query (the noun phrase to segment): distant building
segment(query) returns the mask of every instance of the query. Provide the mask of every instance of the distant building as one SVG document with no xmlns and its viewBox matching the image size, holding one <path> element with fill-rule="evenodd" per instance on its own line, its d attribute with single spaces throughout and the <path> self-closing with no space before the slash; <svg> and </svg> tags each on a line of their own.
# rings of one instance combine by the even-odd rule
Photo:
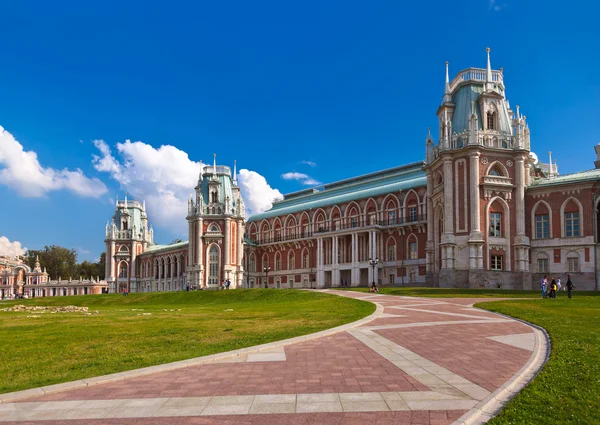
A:
<svg viewBox="0 0 600 425">
<path fill-rule="evenodd" d="M 105 282 L 101 281 L 97 278 L 84 279 L 81 277 L 77 280 L 67 279 L 69 280 L 49 280 L 49 276 L 45 269 L 42 271 L 39 261 L 37 259 L 33 271 L 20 257 L 12 258 L 0 256 L 0 299 L 9 299 L 17 297 L 26 297 L 30 298 L 50 296 L 84 295 L 101 293 L 107 286 Z"/>
<path fill-rule="evenodd" d="M 437 111 L 439 139 L 435 142 L 430 131 L 425 141 L 426 160 L 288 194 L 268 211 L 253 215 L 245 222 L 243 200 L 228 167 L 204 167 L 188 207 L 189 241 L 170 245 L 154 246 L 143 204 L 118 202 L 112 224 L 107 227 L 107 280 L 112 290 L 151 291 L 214 288 L 224 279 L 230 279 L 233 287 L 296 288 L 371 285 L 420 285 L 450 287 L 525 289 L 536 288 L 543 274 L 564 278 L 570 272 L 579 289 L 598 289 L 598 247 L 600 187 L 600 145 L 596 147 L 595 169 L 559 176 L 556 162 L 541 163 L 531 149 L 530 129 L 518 106 L 513 111 L 506 97 L 503 70 L 492 70 L 488 49 L 487 68 L 466 68 L 450 82 L 446 65 L 445 91 Z"/>
</svg>

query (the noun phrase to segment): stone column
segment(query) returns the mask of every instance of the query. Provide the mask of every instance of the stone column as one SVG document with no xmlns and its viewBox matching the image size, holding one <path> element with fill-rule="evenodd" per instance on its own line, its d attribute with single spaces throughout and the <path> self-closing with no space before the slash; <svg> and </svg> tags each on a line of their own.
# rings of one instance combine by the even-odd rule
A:
<svg viewBox="0 0 600 425">
<path fill-rule="evenodd" d="M 524 156 L 520 155 L 515 158 L 515 199 L 516 221 L 516 234 L 514 238 L 515 252 L 516 262 L 515 260 L 516 270 L 524 272 L 529 270 L 529 264 L 528 260 L 529 254 L 529 239 L 525 234 L 525 202 L 524 198 L 525 190 L 525 173 Z M 509 270 L 510 264 L 507 264 L 507 270 Z M 532 227 L 536 224 L 532 222 Z"/>
<path fill-rule="evenodd" d="M 433 205 L 430 197 L 433 192 L 433 177 L 431 173 L 427 173 L 427 194 L 428 192 L 426 208 L 427 222 L 427 231 L 426 254 L 426 273 L 434 273 L 434 222 Z M 404 251 L 404 247 L 401 247 L 403 253 Z"/>
<path fill-rule="evenodd" d="M 197 230 L 196 245 L 196 263 L 198 270 L 195 274 L 194 284 L 198 285 L 198 288 L 202 286 L 203 282 L 202 283 L 203 277 L 202 273 L 203 267 L 203 243 L 202 239 L 203 233 L 203 222 L 202 217 L 196 221 Z"/>
<path fill-rule="evenodd" d="M 116 246 L 115 245 L 115 241 L 113 240 L 110 245 L 110 256 L 105 260 L 109 261 L 110 265 L 110 278 L 112 279 L 116 279 L 115 266 L 115 260 L 114 258 Z"/>
<path fill-rule="evenodd" d="M 225 266 L 230 266 L 231 264 L 231 228 L 230 230 L 231 224 L 231 219 L 226 217 L 225 222 L 225 245 L 224 243 L 225 249 L 225 254 L 223 257 L 224 262 Z M 226 278 L 230 276 L 225 276 Z"/>
<path fill-rule="evenodd" d="M 479 182 L 480 177 L 479 164 L 480 155 L 479 152 L 475 152 L 469 156 L 470 166 L 469 188 L 470 206 L 470 224 L 469 247 L 469 269 L 483 269 L 483 236 L 481 230 L 481 208 Z"/>
<path fill-rule="evenodd" d="M 194 263 L 194 259 L 193 255 L 194 251 L 194 243 L 193 222 L 189 221 L 188 226 L 188 231 L 189 235 L 188 239 L 189 241 L 188 246 L 187 261 L 188 267 Z"/>
</svg>

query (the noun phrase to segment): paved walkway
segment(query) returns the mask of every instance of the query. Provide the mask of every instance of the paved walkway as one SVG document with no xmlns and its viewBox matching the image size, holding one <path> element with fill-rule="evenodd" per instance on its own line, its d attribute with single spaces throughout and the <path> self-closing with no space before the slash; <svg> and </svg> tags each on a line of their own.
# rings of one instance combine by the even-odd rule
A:
<svg viewBox="0 0 600 425">
<path fill-rule="evenodd" d="M 232 424 L 416 424 L 443 425 L 455 423 L 483 423 L 492 416 L 538 372 L 547 357 L 547 341 L 544 332 L 517 321 L 473 308 L 474 299 L 439 299 L 391 296 L 343 291 L 330 291 L 338 295 L 368 300 L 379 305 L 371 320 L 347 326 L 335 334 L 288 344 L 277 343 L 258 351 L 244 350 L 236 355 L 160 366 L 129 374 L 127 379 L 117 374 L 99 384 L 103 380 L 90 380 L 7 396 L 0 405 L 0 422 L 24 424 Z"/>
</svg>

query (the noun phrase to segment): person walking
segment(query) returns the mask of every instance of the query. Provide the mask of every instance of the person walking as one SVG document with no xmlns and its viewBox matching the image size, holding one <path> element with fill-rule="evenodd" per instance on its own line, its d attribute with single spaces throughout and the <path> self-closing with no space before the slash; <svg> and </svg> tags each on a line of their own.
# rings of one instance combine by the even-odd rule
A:
<svg viewBox="0 0 600 425">
<path fill-rule="evenodd" d="M 550 298 L 555 299 L 556 297 L 556 293 L 557 285 L 556 281 L 554 277 L 552 277 L 550 288 Z"/>
<path fill-rule="evenodd" d="M 228 291 L 230 286 L 230 281 L 228 278 L 225 283 L 225 287 Z"/>
<path fill-rule="evenodd" d="M 557 292 L 560 291 L 561 287 L 562 287 L 561 280 L 559 277 L 557 280 Z"/>
<path fill-rule="evenodd" d="M 572 291 L 575 287 L 573 284 L 571 279 L 570 274 L 567 274 L 567 281 L 566 286 L 568 293 L 568 297 L 569 299 L 572 298 Z"/>
<path fill-rule="evenodd" d="M 544 275 L 540 282 L 542 294 L 543 299 L 544 298 L 546 298 L 547 284 L 547 275 Z"/>
</svg>

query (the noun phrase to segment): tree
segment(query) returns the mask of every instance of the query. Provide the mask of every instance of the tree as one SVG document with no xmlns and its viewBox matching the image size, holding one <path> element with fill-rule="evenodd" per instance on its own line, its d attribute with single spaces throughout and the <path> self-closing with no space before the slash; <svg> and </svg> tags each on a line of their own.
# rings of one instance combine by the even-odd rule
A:
<svg viewBox="0 0 600 425">
<path fill-rule="evenodd" d="M 106 261 L 106 254 L 104 251 L 100 256 L 98 264 L 98 275 L 102 281 L 103 280 L 105 279 Z"/>
<path fill-rule="evenodd" d="M 65 279 L 72 277 L 78 278 L 77 254 L 75 250 L 62 247 L 60 246 L 52 245 L 50 246 L 45 246 L 43 250 L 29 250 L 28 253 L 27 264 L 32 268 L 35 266 L 36 256 L 39 256 L 39 260 L 42 270 L 46 268 L 51 279 L 58 279 L 58 277 Z"/>
</svg>

